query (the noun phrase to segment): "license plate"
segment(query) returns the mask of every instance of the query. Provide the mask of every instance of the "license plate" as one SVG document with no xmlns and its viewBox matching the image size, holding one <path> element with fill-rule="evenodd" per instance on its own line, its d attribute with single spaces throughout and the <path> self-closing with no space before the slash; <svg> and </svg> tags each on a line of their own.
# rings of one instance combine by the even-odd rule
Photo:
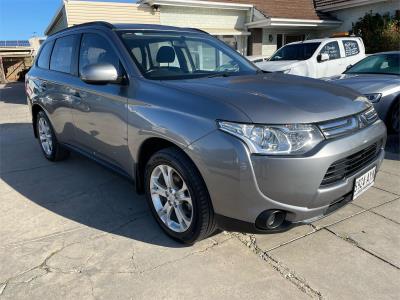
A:
<svg viewBox="0 0 400 300">
<path fill-rule="evenodd" d="M 362 194 L 371 187 L 374 183 L 376 171 L 376 167 L 374 167 L 374 168 L 368 171 L 359 177 L 355 179 L 355 182 L 353 196 L 353 200 L 360 196 Z"/>
</svg>

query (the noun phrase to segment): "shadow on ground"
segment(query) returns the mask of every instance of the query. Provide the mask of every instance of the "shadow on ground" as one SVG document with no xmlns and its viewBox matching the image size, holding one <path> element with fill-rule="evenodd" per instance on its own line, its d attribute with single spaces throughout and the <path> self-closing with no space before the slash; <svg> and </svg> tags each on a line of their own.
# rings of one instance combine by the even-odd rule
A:
<svg viewBox="0 0 400 300">
<path fill-rule="evenodd" d="M 24 83 L 20 82 L 14 82 L 12 83 L 8 83 L 3 86 L 0 90 L 0 102 L 15 104 L 26 104 L 26 97 L 24 87 Z"/>
<path fill-rule="evenodd" d="M 400 160 L 400 136 L 395 134 L 389 134 L 388 137 L 386 147 L 385 149 L 386 153 L 385 158 L 391 160 Z"/>
<path fill-rule="evenodd" d="M 185 247 L 167 237 L 162 231 L 151 215 L 144 197 L 136 195 L 134 185 L 130 181 L 110 171 L 86 158 L 74 153 L 65 161 L 54 163 L 50 162 L 43 158 L 41 151 L 37 142 L 33 137 L 31 123 L 14 123 L 12 124 L 0 124 L 0 176 L 6 185 L 5 189 L 14 197 L 19 197 L 13 193 L 17 192 L 36 204 L 67 219 L 92 228 L 148 243 L 168 247 Z M 25 217 L 31 217 L 32 212 L 28 210 Z"/>
</svg>

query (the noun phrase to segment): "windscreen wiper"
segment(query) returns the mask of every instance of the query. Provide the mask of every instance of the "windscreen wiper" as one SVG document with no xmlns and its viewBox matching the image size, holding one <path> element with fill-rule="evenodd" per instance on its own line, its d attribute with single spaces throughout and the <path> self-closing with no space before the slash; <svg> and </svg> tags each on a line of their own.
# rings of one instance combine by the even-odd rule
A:
<svg viewBox="0 0 400 300">
<path fill-rule="evenodd" d="M 212 74 L 206 77 L 209 77 L 207 78 L 220 77 L 227 77 L 231 76 L 229 72 L 219 72 L 217 73 Z"/>
</svg>

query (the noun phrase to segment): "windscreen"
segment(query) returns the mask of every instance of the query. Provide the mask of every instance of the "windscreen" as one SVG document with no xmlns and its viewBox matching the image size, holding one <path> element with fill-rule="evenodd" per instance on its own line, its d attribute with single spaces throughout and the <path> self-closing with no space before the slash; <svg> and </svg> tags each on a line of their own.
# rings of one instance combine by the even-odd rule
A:
<svg viewBox="0 0 400 300">
<path fill-rule="evenodd" d="M 400 53 L 395 54 L 384 54 L 372 55 L 365 58 L 345 72 L 347 74 L 387 74 L 400 75 Z"/>
<path fill-rule="evenodd" d="M 270 59 L 270 61 L 275 61 L 296 60 L 306 60 L 313 56 L 313 55 L 317 49 L 319 47 L 320 43 L 302 43 L 298 44 L 295 44 L 287 45 L 278 50 Z"/>
<path fill-rule="evenodd" d="M 119 32 L 119 35 L 142 74 L 148 79 L 161 80 L 186 79 L 220 75 L 229 76 L 252 74 L 257 73 L 257 68 L 255 67 L 234 50 L 217 39 L 205 34 L 199 34 L 187 32 L 153 31 L 137 31 L 129 30 Z"/>
</svg>

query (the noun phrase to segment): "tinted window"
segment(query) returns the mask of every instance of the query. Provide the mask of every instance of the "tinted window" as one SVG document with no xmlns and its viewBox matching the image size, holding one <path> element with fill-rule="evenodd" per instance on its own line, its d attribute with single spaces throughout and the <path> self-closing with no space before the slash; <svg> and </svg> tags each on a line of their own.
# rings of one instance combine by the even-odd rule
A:
<svg viewBox="0 0 400 300">
<path fill-rule="evenodd" d="M 119 59 L 115 52 L 107 40 L 101 36 L 96 34 L 84 34 L 82 39 L 79 60 L 79 72 L 81 72 L 86 66 L 94 64 L 111 64 L 115 66 L 118 71 L 119 65 Z"/>
<path fill-rule="evenodd" d="M 321 44 L 319 43 L 301 43 L 299 44 L 295 44 L 287 45 L 278 50 L 270 59 L 271 61 L 288 60 L 306 60 L 310 58 L 315 52 L 319 46 Z"/>
<path fill-rule="evenodd" d="M 357 42 L 352 40 L 343 40 L 343 44 L 345 52 L 346 57 L 356 55 L 360 52 L 359 47 Z"/>
<path fill-rule="evenodd" d="M 340 51 L 338 42 L 334 41 L 336 42 L 331 42 L 326 44 L 322 49 L 320 53 L 326 53 L 329 55 L 329 59 L 331 60 L 340 58 Z"/>
<path fill-rule="evenodd" d="M 71 35 L 65 37 L 59 38 L 56 40 L 51 57 L 50 65 L 50 69 L 56 71 L 67 73 L 71 73 L 72 67 L 73 57 L 77 35 Z"/>
<path fill-rule="evenodd" d="M 49 67 L 50 57 L 53 44 L 53 42 L 48 42 L 43 45 L 39 55 L 37 63 L 38 67 L 46 69 L 50 68 Z"/>
<path fill-rule="evenodd" d="M 400 54 L 380 54 L 378 55 L 373 55 L 369 56 L 362 60 L 345 72 L 351 74 L 391 74 L 400 75 Z"/>
</svg>

